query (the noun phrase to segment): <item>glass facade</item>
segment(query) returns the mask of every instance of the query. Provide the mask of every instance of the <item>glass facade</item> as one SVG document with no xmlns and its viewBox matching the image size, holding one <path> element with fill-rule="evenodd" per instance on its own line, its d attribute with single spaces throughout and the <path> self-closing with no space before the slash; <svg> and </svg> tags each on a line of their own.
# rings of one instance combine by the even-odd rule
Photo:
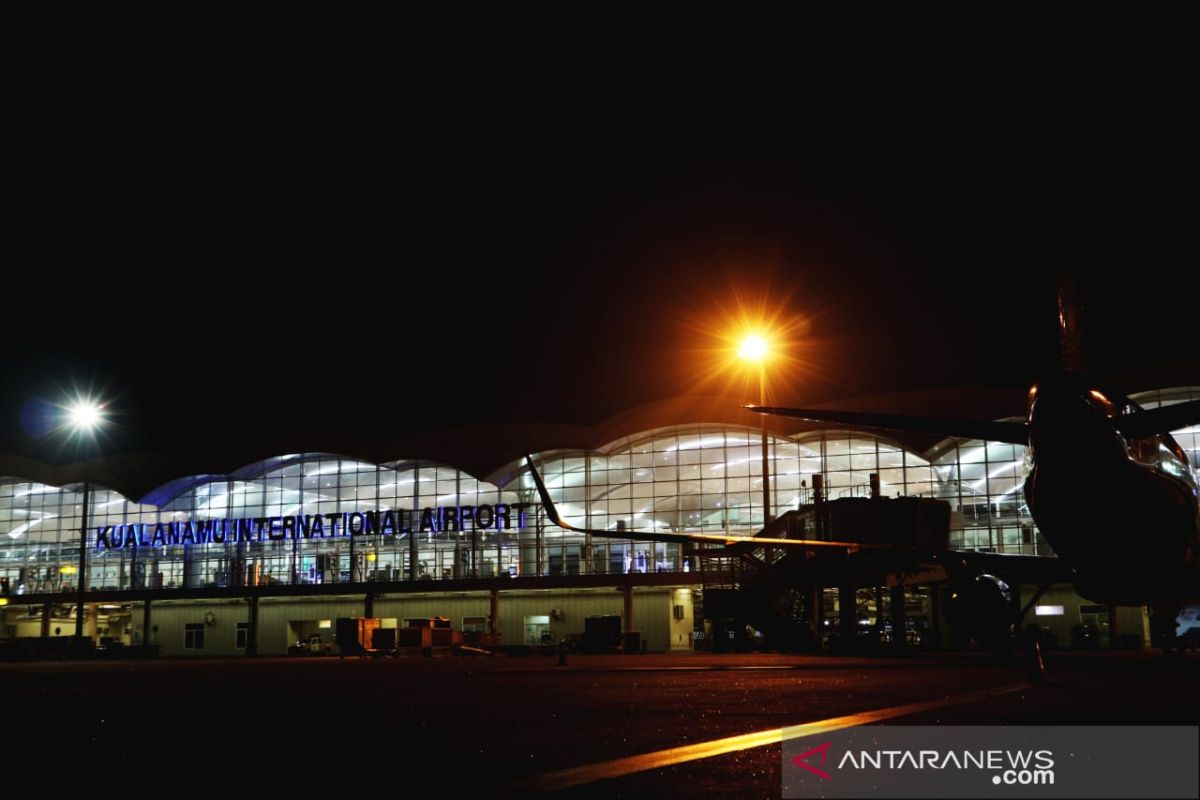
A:
<svg viewBox="0 0 1200 800">
<path fill-rule="evenodd" d="M 1200 387 L 1183 387 L 1171 389 L 1156 390 L 1135 394 L 1130 397 L 1144 409 L 1152 409 L 1200 399 Z M 1172 436 L 1190 456 L 1193 469 L 1200 470 L 1200 425 L 1195 425 L 1172 432 Z"/>
<path fill-rule="evenodd" d="M 1029 509 L 1024 500 L 1023 487 L 1028 471 L 1026 448 L 1018 445 L 972 440 L 949 444 L 933 461 L 936 489 L 932 496 L 949 501 L 952 509 L 950 546 L 954 549 L 1034 555 L 1054 555 L 1048 545 L 1038 534 Z"/>
<path fill-rule="evenodd" d="M 534 456 L 562 515 L 575 525 L 628 536 L 593 538 L 562 530 L 547 521 L 528 471 L 518 462 L 499 470 L 494 484 L 450 466 L 415 460 L 373 464 L 321 452 L 280 456 L 240 470 L 234 476 L 183 478 L 152 494 L 159 505 L 141 505 L 101 486 L 89 492 L 87 587 L 99 590 L 333 583 L 685 571 L 693 568 L 680 545 L 640 540 L 637 532 L 715 532 L 748 536 L 763 527 L 761 438 L 758 428 L 710 424 L 669 426 L 625 437 L 592 452 L 552 451 Z M 822 474 L 829 499 L 868 495 L 870 473 L 878 473 L 883 495 L 945 498 L 952 506 L 951 547 L 1023 554 L 1052 554 L 1037 532 L 1021 492 L 1028 465 L 1024 447 L 992 442 L 950 440 L 920 455 L 884 437 L 858 432 L 826 430 L 768 439 L 773 517 L 811 502 L 812 475 Z M 0 574 L 10 594 L 77 590 L 83 486 L 57 487 L 14 478 L 0 478 Z M 1146 408 L 1200 398 L 1200 387 L 1147 392 L 1132 398 Z M 1174 432 L 1195 465 L 1200 465 L 1200 426 Z"/>
</svg>

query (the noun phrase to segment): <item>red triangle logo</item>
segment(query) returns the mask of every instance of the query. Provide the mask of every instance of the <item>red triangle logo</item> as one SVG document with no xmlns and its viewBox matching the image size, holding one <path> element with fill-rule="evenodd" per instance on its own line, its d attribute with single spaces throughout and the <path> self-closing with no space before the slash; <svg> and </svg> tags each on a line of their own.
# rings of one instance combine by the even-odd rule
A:
<svg viewBox="0 0 1200 800">
<path fill-rule="evenodd" d="M 821 766 L 825 765 L 827 757 L 827 752 L 831 742 L 827 742 L 806 752 L 798 755 L 791 759 L 792 763 L 801 768 L 821 777 L 824 780 L 830 780 L 832 775 L 805 762 L 806 758 L 820 752 L 821 760 Z"/>
</svg>

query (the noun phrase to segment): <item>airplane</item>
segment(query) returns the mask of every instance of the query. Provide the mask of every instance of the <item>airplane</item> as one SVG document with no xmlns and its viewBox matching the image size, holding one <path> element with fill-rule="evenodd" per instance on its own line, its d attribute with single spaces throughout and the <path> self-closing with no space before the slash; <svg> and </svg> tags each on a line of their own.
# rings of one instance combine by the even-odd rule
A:
<svg viewBox="0 0 1200 800">
<path fill-rule="evenodd" d="M 1078 305 L 1067 288 L 1060 288 L 1059 301 L 1064 370 L 1031 387 L 1026 422 L 999 422 L 754 405 L 744 407 L 756 413 L 854 425 L 863 428 L 926 433 L 1027 445 L 1032 465 L 1024 486 L 1024 497 L 1036 524 L 1057 555 L 1073 570 L 1073 581 L 1079 594 L 1096 602 L 1115 605 L 1200 604 L 1200 490 L 1187 455 L 1168 431 L 1200 423 L 1200 399 L 1146 411 L 1125 396 L 1099 386 L 1077 367 L 1082 363 Z"/>
<path fill-rule="evenodd" d="M 1081 308 L 1075 288 L 1065 280 L 1059 288 L 1059 325 L 1063 370 L 1031 387 L 1025 422 L 988 421 L 747 404 L 744 408 L 755 413 L 846 424 L 860 428 L 919 433 L 1027 445 L 1032 465 L 1023 492 L 1036 525 L 1069 571 L 1069 578 L 1081 596 L 1102 604 L 1171 608 L 1186 616 L 1189 606 L 1200 604 L 1200 490 L 1187 455 L 1168 431 L 1200 423 L 1200 399 L 1146 411 L 1123 395 L 1099 386 L 1083 370 Z M 970 565 L 978 572 L 965 588 L 971 603 L 991 620 L 1000 620 L 1008 600 L 1008 585 L 983 570 L 979 565 L 1046 558 L 998 554 L 970 554 Z M 752 537 L 754 545 L 801 549 L 834 548 L 850 553 L 887 547 L 854 542 Z M 656 533 L 637 531 L 638 538 L 678 542 L 682 540 L 737 546 L 747 539 L 700 533 Z M 526 459 L 550 520 L 563 529 L 599 536 L 615 536 L 613 531 L 578 528 L 562 520 L 532 462 Z"/>
</svg>

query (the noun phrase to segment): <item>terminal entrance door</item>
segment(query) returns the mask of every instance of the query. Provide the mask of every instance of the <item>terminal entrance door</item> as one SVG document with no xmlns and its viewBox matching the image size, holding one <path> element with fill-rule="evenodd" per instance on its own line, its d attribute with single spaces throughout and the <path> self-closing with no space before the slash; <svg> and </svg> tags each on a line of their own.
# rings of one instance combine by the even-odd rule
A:
<svg viewBox="0 0 1200 800">
<path fill-rule="evenodd" d="M 552 637 L 549 629 L 550 619 L 548 615 L 524 616 L 524 644 L 529 645 L 538 645 L 546 643 L 552 643 Z"/>
<path fill-rule="evenodd" d="M 1097 647 L 1110 642 L 1110 620 L 1107 607 L 1103 605 L 1086 604 L 1080 606 L 1080 626 L 1072 631 L 1073 645 L 1080 648 Z"/>
</svg>

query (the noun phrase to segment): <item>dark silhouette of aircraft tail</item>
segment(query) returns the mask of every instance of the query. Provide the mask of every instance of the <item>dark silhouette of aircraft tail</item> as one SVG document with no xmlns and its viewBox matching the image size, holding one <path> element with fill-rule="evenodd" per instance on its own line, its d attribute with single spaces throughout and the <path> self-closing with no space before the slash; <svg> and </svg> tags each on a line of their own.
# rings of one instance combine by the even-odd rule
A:
<svg viewBox="0 0 1200 800">
<path fill-rule="evenodd" d="M 1090 371 L 1086 356 L 1085 335 L 1086 337 L 1084 305 L 1083 297 L 1076 282 L 1070 274 L 1065 273 L 1060 276 L 1058 286 L 1058 321 L 1061 365 L 1064 372 L 1084 374 Z"/>
</svg>

